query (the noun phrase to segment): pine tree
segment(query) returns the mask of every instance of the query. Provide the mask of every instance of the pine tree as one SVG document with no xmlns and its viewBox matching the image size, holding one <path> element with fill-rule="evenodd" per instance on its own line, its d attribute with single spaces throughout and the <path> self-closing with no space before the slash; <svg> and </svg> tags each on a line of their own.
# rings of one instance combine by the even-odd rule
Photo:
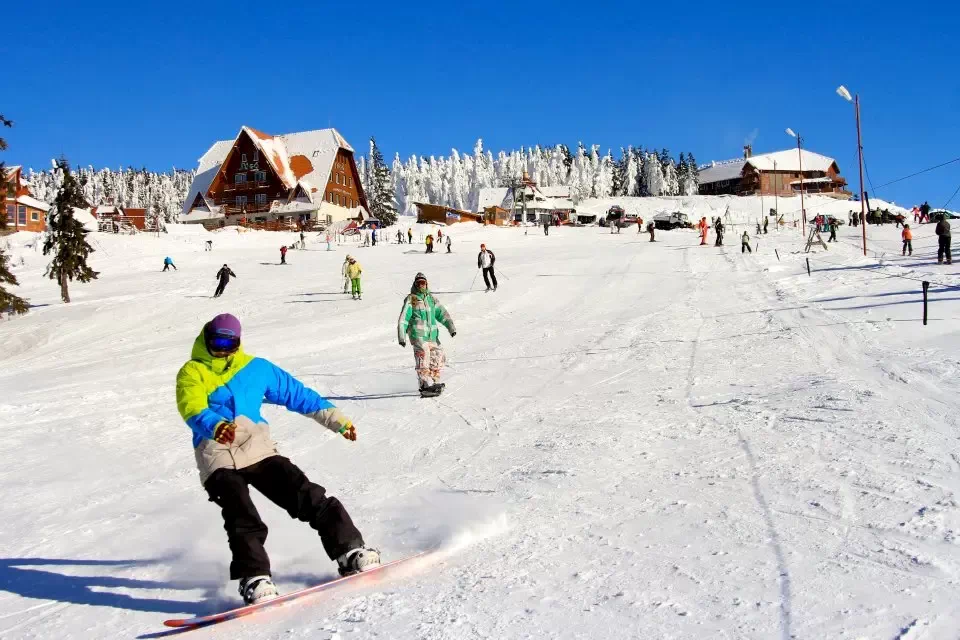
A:
<svg viewBox="0 0 960 640">
<path fill-rule="evenodd" d="M 61 297 L 64 303 L 70 303 L 68 281 L 76 279 L 83 284 L 97 278 L 98 274 L 87 265 L 87 260 L 93 250 L 86 240 L 87 232 L 82 223 L 74 218 L 73 212 L 74 208 L 83 208 L 87 206 L 77 181 L 70 171 L 69 164 L 64 157 L 57 161 L 57 170 L 61 172 L 63 181 L 54 203 L 48 219 L 48 230 L 43 249 L 44 256 L 53 253 L 54 257 L 47 269 L 46 274 L 49 278 L 57 281 L 61 288 Z"/>
<path fill-rule="evenodd" d="M 371 136 L 370 145 L 370 164 L 368 168 L 370 188 L 368 199 L 371 215 L 380 222 L 382 226 L 390 226 L 396 223 L 397 211 L 394 202 L 395 195 L 391 188 L 391 178 L 390 169 L 386 166 L 381 152 L 375 142 L 375 138 Z"/>
<path fill-rule="evenodd" d="M 15 276 L 9 271 L 8 264 L 9 259 L 0 249 L 0 317 L 5 313 L 9 315 L 18 315 L 27 313 L 29 306 L 26 300 L 6 291 L 3 285 L 18 286 L 18 282 Z"/>
<path fill-rule="evenodd" d="M 7 187 L 5 163 L 0 161 L 0 183 L 5 190 Z M 4 207 L 0 212 L 0 230 L 5 229 L 7 224 L 7 215 Z M 0 124 L 9 128 L 13 126 L 13 122 L 0 114 Z M 0 135 L 0 151 L 7 150 L 7 144 L 4 138 Z M 2 306 L 0 306 L 0 311 L 2 311 Z"/>
</svg>

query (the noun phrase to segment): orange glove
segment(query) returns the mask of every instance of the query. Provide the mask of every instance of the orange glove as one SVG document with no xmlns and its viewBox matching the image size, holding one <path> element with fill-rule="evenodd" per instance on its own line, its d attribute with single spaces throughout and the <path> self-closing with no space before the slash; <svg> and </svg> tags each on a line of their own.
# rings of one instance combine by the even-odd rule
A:
<svg viewBox="0 0 960 640">
<path fill-rule="evenodd" d="M 213 436 L 213 438 L 218 444 L 228 445 L 234 443 L 236 426 L 233 422 L 223 422 L 216 426 Z"/>
</svg>

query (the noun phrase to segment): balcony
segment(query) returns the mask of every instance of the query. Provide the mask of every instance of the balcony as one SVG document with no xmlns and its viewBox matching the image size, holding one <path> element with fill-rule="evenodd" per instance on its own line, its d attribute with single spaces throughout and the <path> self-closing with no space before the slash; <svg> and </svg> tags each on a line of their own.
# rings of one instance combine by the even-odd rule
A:
<svg viewBox="0 0 960 640">
<path fill-rule="evenodd" d="M 265 180 L 263 181 L 249 181 L 237 183 L 227 183 L 222 190 L 225 192 L 241 192 L 255 190 L 261 188 L 269 187 L 269 182 Z"/>
<path fill-rule="evenodd" d="M 272 203 L 269 200 L 267 203 L 259 204 L 255 202 L 251 202 L 241 205 L 237 205 L 234 203 L 227 203 L 225 202 L 220 205 L 223 212 L 228 215 L 235 215 L 243 213 L 250 215 L 258 213 L 265 213 L 269 211 Z"/>
</svg>

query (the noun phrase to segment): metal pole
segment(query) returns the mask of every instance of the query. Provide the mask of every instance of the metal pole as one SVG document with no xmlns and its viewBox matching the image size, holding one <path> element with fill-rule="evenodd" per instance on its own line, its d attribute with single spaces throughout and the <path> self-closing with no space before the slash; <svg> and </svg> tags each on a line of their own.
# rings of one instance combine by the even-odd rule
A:
<svg viewBox="0 0 960 640">
<path fill-rule="evenodd" d="M 798 157 L 800 176 L 800 187 L 801 209 L 801 219 L 802 223 L 800 232 L 805 233 L 806 221 L 804 203 L 804 192 L 805 188 L 802 167 L 802 159 L 801 138 L 798 132 L 797 136 L 798 144 Z"/>
<path fill-rule="evenodd" d="M 855 98 L 855 108 L 858 143 L 859 170 L 860 182 L 861 217 L 862 229 L 863 255 L 867 256 L 866 222 L 865 201 L 863 185 L 863 160 L 860 118 L 859 97 L 858 94 Z"/>
</svg>

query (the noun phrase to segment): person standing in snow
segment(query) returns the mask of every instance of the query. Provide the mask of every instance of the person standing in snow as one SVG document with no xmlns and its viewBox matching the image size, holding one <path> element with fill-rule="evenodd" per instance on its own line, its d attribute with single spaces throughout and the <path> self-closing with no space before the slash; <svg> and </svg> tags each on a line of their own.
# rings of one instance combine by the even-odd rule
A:
<svg viewBox="0 0 960 640">
<path fill-rule="evenodd" d="M 205 242 L 205 251 L 212 251 L 212 240 L 208 240 L 206 241 Z"/>
<path fill-rule="evenodd" d="M 332 249 L 332 236 L 330 232 L 327 232 L 325 239 L 326 241 L 327 247 L 327 251 L 331 251 Z"/>
<path fill-rule="evenodd" d="M 413 238 L 412 228 L 408 228 L 407 235 L 408 240 L 408 244 L 412 244 L 412 236 Z"/>
<path fill-rule="evenodd" d="M 437 240 L 438 242 L 442 242 L 443 238 L 442 228 L 438 227 L 437 234 Z"/>
<path fill-rule="evenodd" d="M 446 246 L 447 252 L 448 254 L 452 252 L 451 248 L 452 244 L 452 241 L 450 236 L 449 233 L 446 237 Z"/>
<path fill-rule="evenodd" d="M 439 382 L 441 371 L 445 362 L 445 354 L 440 344 L 438 323 L 443 325 L 452 337 L 456 337 L 456 330 L 453 320 L 445 308 L 429 291 L 427 279 L 423 273 L 418 273 L 415 277 L 410 293 L 405 299 L 398 321 L 398 341 L 401 347 L 405 348 L 408 337 L 414 350 L 416 370 L 421 397 L 439 396 L 445 385 Z"/>
<path fill-rule="evenodd" d="M 647 224 L 646 229 L 650 236 L 650 242 L 655 242 L 655 222 L 650 220 Z"/>
<path fill-rule="evenodd" d="M 432 235 L 428 234 L 425 239 L 426 253 L 433 253 L 433 246 L 434 240 Z"/>
<path fill-rule="evenodd" d="M 222 313 L 206 323 L 194 342 L 190 359 L 176 375 L 176 400 L 179 413 L 193 433 L 192 442 L 200 480 L 211 501 L 220 506 L 231 554 L 230 580 L 239 580 L 239 593 L 247 605 L 276 598 L 279 593 L 272 580 L 270 562 L 264 546 L 268 532 L 250 496 L 250 485 L 293 517 L 307 523 L 318 532 L 327 556 L 336 562 L 341 576 L 370 570 L 380 565 L 379 551 L 368 548 L 343 505 L 321 486 L 311 482 L 297 466 L 279 453 L 260 410 L 264 401 L 311 418 L 322 426 L 352 442 L 358 438 L 353 422 L 330 402 L 272 363 L 245 353 L 241 345 L 241 326 L 237 317 Z"/>
<path fill-rule="evenodd" d="M 224 291 L 231 277 L 237 277 L 235 273 L 230 269 L 226 263 L 225 263 L 219 271 L 216 276 L 219 282 L 214 295 L 215 298 L 220 297 Z"/>
<path fill-rule="evenodd" d="M 358 300 L 362 299 L 361 284 L 360 278 L 362 273 L 362 267 L 353 257 L 349 257 L 346 269 L 347 275 L 350 280 L 352 297 L 354 300 Z"/>
<path fill-rule="evenodd" d="M 752 249 L 750 245 L 750 238 L 746 229 L 741 236 L 741 253 L 748 252 L 752 253 Z"/>
<path fill-rule="evenodd" d="M 286 264 L 286 254 L 288 249 L 286 245 L 282 245 L 280 249 L 281 259 L 280 265 L 281 264 L 283 265 Z"/>
<path fill-rule="evenodd" d="M 397 236 L 398 244 L 403 244 L 403 237 L 402 233 L 398 228 L 397 232 Z"/>
<path fill-rule="evenodd" d="M 496 292 L 498 285 L 494 267 L 496 258 L 493 252 L 487 249 L 485 244 L 481 244 L 478 256 L 478 268 L 482 270 L 483 279 L 486 285 L 486 291 L 490 291 L 492 282 L 492 290 Z"/>
<path fill-rule="evenodd" d="M 372 246 L 376 246 L 377 242 L 377 229 L 375 225 L 374 225 L 371 230 L 371 234 Z"/>
<path fill-rule="evenodd" d="M 549 236 L 549 219 L 545 219 L 543 223 L 543 228 L 545 236 Z"/>
<path fill-rule="evenodd" d="M 716 235 L 715 246 L 723 246 L 723 239 L 724 227 L 721 218 L 717 217 L 715 224 L 715 233 Z"/>
<path fill-rule="evenodd" d="M 902 255 L 906 255 L 908 250 L 910 255 L 912 256 L 912 232 L 909 224 L 904 224 L 904 227 L 902 233 L 903 246 Z"/>
<path fill-rule="evenodd" d="M 837 242 L 837 235 L 836 235 L 838 223 L 836 219 L 831 217 L 827 221 L 827 225 L 829 229 L 830 233 L 829 237 L 828 242 Z"/>
<path fill-rule="evenodd" d="M 951 229 L 950 224 L 945 215 L 941 214 L 938 218 L 938 222 L 935 228 L 935 232 L 938 237 L 938 264 L 942 264 L 946 256 L 946 264 L 952 264 L 951 247 Z M 929 208 L 926 203 L 923 204 Z"/>
<path fill-rule="evenodd" d="M 763 223 L 763 234 L 767 234 L 768 232 L 768 228 L 769 216 L 768 216 L 764 218 Z"/>
<path fill-rule="evenodd" d="M 168 271 L 171 267 L 176 271 L 178 270 L 173 261 L 170 257 L 165 257 L 164 262 L 164 266 L 162 271 L 164 272 Z"/>
<path fill-rule="evenodd" d="M 701 246 L 706 245 L 708 230 L 709 226 L 704 215 L 701 219 L 697 226 L 699 230 L 701 237 Z"/>
<path fill-rule="evenodd" d="M 344 279 L 343 282 L 343 293 L 345 294 L 349 292 L 351 284 L 350 278 L 348 273 L 348 269 L 350 262 L 353 258 L 348 254 L 345 258 L 341 270 L 342 275 Z"/>
<path fill-rule="evenodd" d="M 920 207 L 920 223 L 926 222 L 930 222 L 929 214 L 930 210 L 930 205 L 926 200 Z"/>
</svg>

